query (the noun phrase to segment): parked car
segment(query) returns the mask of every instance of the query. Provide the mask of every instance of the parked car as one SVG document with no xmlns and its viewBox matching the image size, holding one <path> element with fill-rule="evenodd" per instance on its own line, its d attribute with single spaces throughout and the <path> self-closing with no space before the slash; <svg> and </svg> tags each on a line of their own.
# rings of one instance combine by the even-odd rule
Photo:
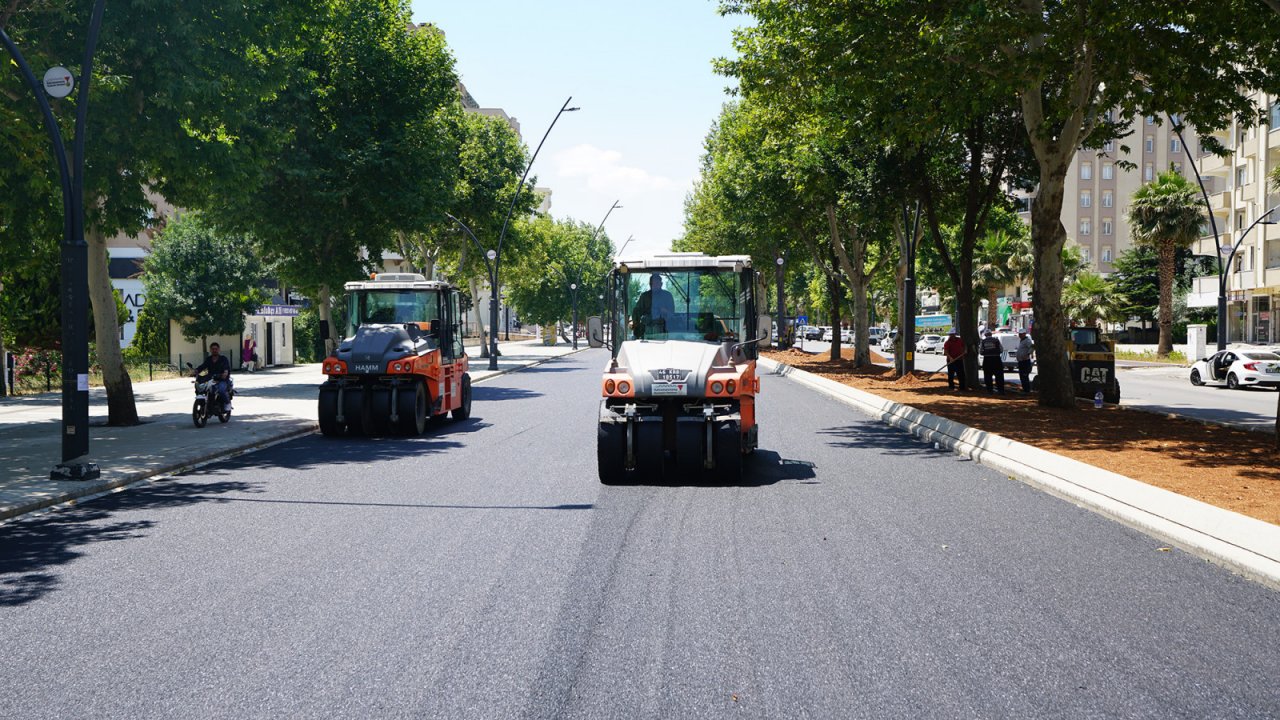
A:
<svg viewBox="0 0 1280 720">
<path fill-rule="evenodd" d="M 804 331 L 804 339 L 819 341 L 823 339 L 824 335 L 823 327 L 817 326 L 807 326 Z"/>
<path fill-rule="evenodd" d="M 853 340 L 853 331 L 848 328 L 842 328 L 840 332 L 841 342 L 847 344 L 852 344 Z"/>
<path fill-rule="evenodd" d="M 1263 350 L 1235 350 L 1227 349 L 1216 353 L 1193 364 L 1189 379 L 1192 384 L 1198 386 L 1209 384 L 1219 385 L 1224 384 L 1231 389 L 1253 386 L 1263 386 L 1280 387 L 1280 354 Z"/>
<path fill-rule="evenodd" d="M 872 327 L 868 329 L 868 334 L 870 346 L 874 347 L 879 346 L 885 333 L 885 329 L 878 327 Z"/>
<path fill-rule="evenodd" d="M 932 352 L 937 353 L 941 353 L 944 340 L 941 336 L 933 334 L 927 334 L 922 336 L 916 341 L 915 351 L 918 353 L 927 353 Z"/>
<path fill-rule="evenodd" d="M 897 329 L 893 329 L 883 334 L 880 341 L 880 347 L 883 349 L 890 349 L 894 347 L 898 333 Z"/>
</svg>

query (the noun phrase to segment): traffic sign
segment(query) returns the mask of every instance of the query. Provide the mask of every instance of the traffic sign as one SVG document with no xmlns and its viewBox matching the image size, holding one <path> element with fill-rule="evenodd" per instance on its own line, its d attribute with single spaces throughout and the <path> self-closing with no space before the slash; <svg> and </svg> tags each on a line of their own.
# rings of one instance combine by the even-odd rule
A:
<svg viewBox="0 0 1280 720">
<path fill-rule="evenodd" d="M 794 319 L 796 324 L 808 324 L 808 320 L 807 316 L 798 316 Z"/>
<path fill-rule="evenodd" d="M 43 85 L 47 94 L 55 98 L 66 98 L 72 91 L 75 82 L 70 72 L 65 67 L 55 66 L 46 71 L 43 80 Z"/>
</svg>

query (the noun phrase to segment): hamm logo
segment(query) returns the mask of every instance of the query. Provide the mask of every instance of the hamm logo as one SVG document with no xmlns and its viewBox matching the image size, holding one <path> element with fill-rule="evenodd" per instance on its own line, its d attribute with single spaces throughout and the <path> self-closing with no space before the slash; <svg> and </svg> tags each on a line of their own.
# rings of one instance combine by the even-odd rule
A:
<svg viewBox="0 0 1280 720">
<path fill-rule="evenodd" d="M 666 368 L 666 369 L 651 370 L 651 375 L 655 383 L 677 384 L 686 382 L 692 371 L 687 369 Z"/>
</svg>

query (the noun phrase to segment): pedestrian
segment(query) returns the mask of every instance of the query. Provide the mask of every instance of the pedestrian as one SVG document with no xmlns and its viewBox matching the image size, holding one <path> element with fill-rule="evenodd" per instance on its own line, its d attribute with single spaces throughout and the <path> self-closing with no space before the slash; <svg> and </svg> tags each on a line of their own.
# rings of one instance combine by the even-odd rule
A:
<svg viewBox="0 0 1280 720">
<path fill-rule="evenodd" d="M 1034 344 L 1025 328 L 1018 331 L 1019 339 L 1016 355 L 1019 377 L 1023 393 L 1028 394 L 1031 390 L 1030 374 L 1032 366 L 1032 356 L 1034 352 Z"/>
<path fill-rule="evenodd" d="M 943 350 L 946 360 L 948 387 L 953 390 L 956 388 L 956 381 L 958 377 L 959 389 L 963 391 L 967 389 L 967 382 L 964 370 L 964 357 L 966 353 L 966 349 L 963 339 L 959 337 L 955 330 L 952 330 L 944 344 Z"/>
<path fill-rule="evenodd" d="M 984 375 L 985 386 L 988 392 L 993 392 L 993 382 L 996 394 L 1004 394 L 1004 370 L 1002 357 L 1003 347 L 999 339 L 995 338 L 990 330 L 986 330 L 979 347 Z"/>
<path fill-rule="evenodd" d="M 246 371 L 252 373 L 254 370 L 254 364 L 256 360 L 256 342 L 252 336 L 245 337 L 242 349 L 242 365 Z"/>
</svg>

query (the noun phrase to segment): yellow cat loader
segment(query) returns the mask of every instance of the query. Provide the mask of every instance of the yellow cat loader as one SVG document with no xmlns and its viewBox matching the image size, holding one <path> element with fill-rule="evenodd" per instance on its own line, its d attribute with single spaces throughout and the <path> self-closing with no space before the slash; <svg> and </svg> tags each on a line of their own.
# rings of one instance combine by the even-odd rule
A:
<svg viewBox="0 0 1280 720">
<path fill-rule="evenodd" d="M 1115 404 L 1120 403 L 1120 387 L 1116 377 L 1115 344 L 1114 340 L 1104 340 L 1099 329 L 1088 327 L 1073 327 L 1068 330 L 1067 348 L 1075 393 L 1077 397 L 1093 400 L 1100 391 L 1105 402 Z"/>
</svg>

